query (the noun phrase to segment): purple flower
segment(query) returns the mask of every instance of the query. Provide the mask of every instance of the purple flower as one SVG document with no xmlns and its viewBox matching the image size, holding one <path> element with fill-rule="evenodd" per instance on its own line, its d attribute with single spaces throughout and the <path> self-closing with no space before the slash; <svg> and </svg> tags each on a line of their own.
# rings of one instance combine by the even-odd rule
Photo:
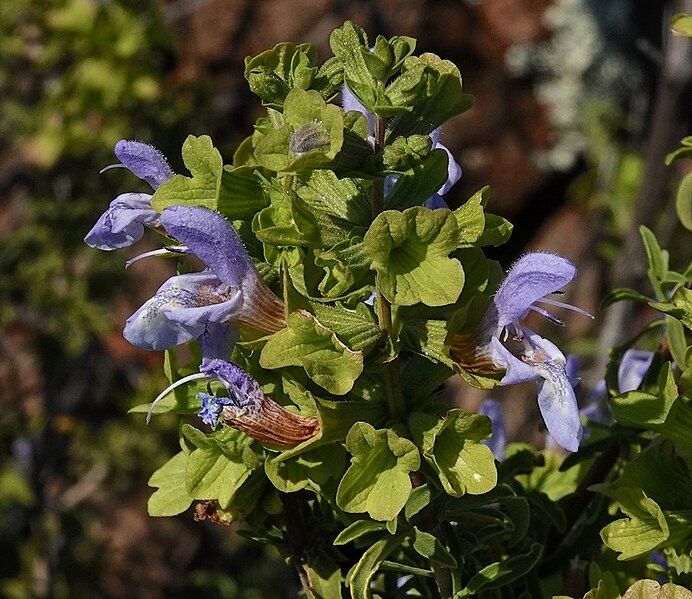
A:
<svg viewBox="0 0 692 599">
<path fill-rule="evenodd" d="M 536 380 L 538 387 L 538 405 L 549 432 L 560 446 L 570 451 L 577 451 L 582 432 L 576 398 L 566 370 L 566 358 L 555 345 L 519 323 L 531 310 L 558 324 L 563 323 L 537 304 L 563 307 L 591 316 L 580 309 L 546 297 L 557 292 L 577 275 L 576 266 L 560 256 L 544 253 L 531 253 L 521 258 L 511 269 L 497 291 L 479 329 L 470 336 L 461 334 L 452 342 L 451 355 L 465 368 L 488 374 L 505 371 L 500 384 L 507 385 Z"/>
<path fill-rule="evenodd" d="M 228 397 L 210 395 L 205 393 L 198 394 L 201 404 L 201 410 L 197 414 L 206 425 L 215 426 L 221 421 L 242 431 L 254 438 L 271 446 L 285 448 L 294 446 L 313 437 L 319 432 L 320 424 L 316 418 L 304 416 L 286 410 L 263 392 L 255 379 L 237 365 L 222 359 L 203 359 L 199 372 L 190 375 L 175 382 L 162 392 L 151 404 L 147 418 L 148 423 L 155 407 L 161 399 L 176 388 L 195 380 L 215 380 L 221 383 L 228 393 Z"/>
<path fill-rule="evenodd" d="M 618 392 L 622 393 L 637 390 L 643 381 L 654 357 L 654 353 L 642 350 L 631 349 L 625 352 L 618 369 Z M 586 405 L 580 411 L 581 415 L 594 422 L 607 425 L 613 421 L 613 414 L 609 403 L 605 380 L 601 379 L 588 394 Z"/>
<path fill-rule="evenodd" d="M 490 419 L 492 427 L 492 436 L 482 442 L 489 446 L 493 454 L 497 460 L 501 460 L 504 456 L 507 440 L 507 436 L 504 416 L 501 404 L 497 400 L 489 399 L 483 402 L 478 409 L 478 413 L 485 415 Z"/>
<path fill-rule="evenodd" d="M 624 354 L 618 370 L 618 389 L 621 394 L 631 391 L 637 390 L 643 381 L 653 360 L 654 354 L 648 351 L 633 349 L 629 349 Z"/>
<path fill-rule="evenodd" d="M 151 195 L 143 193 L 127 193 L 119 196 L 114 200 L 85 237 L 85 243 L 91 247 L 107 251 L 118 249 L 132 245 L 142 238 L 145 226 L 157 226 L 159 214 L 151 207 Z M 173 174 L 164 156 L 156 149 L 146 144 L 134 141 L 120 140 L 115 147 L 115 153 L 120 163 L 102 169 L 125 168 L 140 178 L 147 181 L 154 190 L 162 183 L 171 178 Z"/>
<path fill-rule="evenodd" d="M 440 149 L 446 151 L 448 158 L 448 175 L 447 179 L 440 189 L 424 203 L 424 206 L 431 209 L 442 208 L 449 208 L 442 196 L 447 193 L 456 182 L 460 179 L 462 172 L 461 168 L 447 147 L 440 143 L 441 127 L 439 127 L 430 133 L 430 137 L 432 141 L 432 149 Z M 345 83 L 342 87 L 342 106 L 344 111 L 358 111 L 365 115 L 368 122 L 370 132 L 374 135 L 375 125 L 375 116 L 367 110 L 349 88 Z M 398 179 L 398 175 L 388 175 L 385 179 L 385 196 L 389 193 L 396 183 Z"/>
<path fill-rule="evenodd" d="M 127 321 L 123 333 L 129 342 L 142 349 L 161 350 L 196 339 L 206 357 L 228 357 L 232 343 L 229 339 L 232 333 L 224 323 L 248 325 L 266 332 L 276 332 L 285 326 L 283 302 L 270 291 L 259 276 L 234 228 L 220 214 L 198 207 L 172 206 L 163 211 L 160 219 L 167 232 L 183 243 L 187 252 L 195 254 L 210 270 L 171 277 Z"/>
</svg>

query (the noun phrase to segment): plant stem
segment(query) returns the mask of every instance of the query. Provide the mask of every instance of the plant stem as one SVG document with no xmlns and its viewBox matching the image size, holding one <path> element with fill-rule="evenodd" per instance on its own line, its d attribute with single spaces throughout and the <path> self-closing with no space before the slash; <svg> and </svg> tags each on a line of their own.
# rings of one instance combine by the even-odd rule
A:
<svg viewBox="0 0 692 599">
<path fill-rule="evenodd" d="M 384 365 L 384 381 L 386 386 L 390 416 L 397 421 L 405 422 L 407 415 L 406 404 L 399 377 L 398 358 L 394 359 Z M 391 305 L 381 292 L 378 283 L 377 288 L 377 308 L 379 327 L 390 336 L 392 332 L 392 316 Z M 373 221 L 384 209 L 384 179 L 374 179 L 372 193 L 372 215 Z M 379 152 L 384 148 L 385 142 L 386 121 L 383 117 L 377 116 L 375 130 L 375 153 Z"/>
</svg>

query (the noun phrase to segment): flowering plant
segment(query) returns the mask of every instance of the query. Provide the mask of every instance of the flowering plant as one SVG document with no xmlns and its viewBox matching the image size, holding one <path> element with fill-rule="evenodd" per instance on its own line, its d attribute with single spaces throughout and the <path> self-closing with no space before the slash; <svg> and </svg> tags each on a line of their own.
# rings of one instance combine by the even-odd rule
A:
<svg viewBox="0 0 692 599">
<path fill-rule="evenodd" d="M 147 226 L 163 236 L 163 247 L 135 258 L 174 257 L 181 269 L 128 319 L 123 334 L 136 347 L 165 352 L 165 371 L 171 384 L 151 403 L 133 408 L 135 413 L 181 415 L 180 451 L 151 476 L 150 515 L 171 517 L 195 505 L 195 517 L 223 524 L 242 522 L 244 535 L 277 548 L 296 567 L 306 597 L 374 596 L 533 597 L 570 594 L 615 598 L 638 579 L 657 574 L 677 583 L 689 580 L 692 514 L 690 368 L 686 331 L 691 326 L 690 273 L 669 272 L 667 258 L 648 231 L 644 233 L 656 297 L 651 299 L 621 289 L 610 298 L 646 301 L 666 316 L 656 324 L 666 335 L 657 352 L 640 355 L 629 349 L 637 340 L 614 350 L 605 382 L 579 409 L 578 373 L 557 345 L 522 324 L 529 311 L 563 324 L 550 310 L 582 310 L 556 299 L 578 274 L 574 264 L 560 256 L 539 252 L 524 255 L 506 273 L 482 251 L 507 241 L 513 226 L 487 210 L 487 187 L 452 211 L 443 196 L 461 175 L 460 167 L 439 140 L 443 123 L 472 106 L 455 65 L 432 54 L 415 55 L 416 40 L 401 36 L 370 41 L 361 29 L 349 21 L 330 34 L 333 57 L 319 66 L 312 45 L 284 43 L 245 61 L 245 76 L 267 111 L 227 165 L 209 137 L 188 137 L 181 150 L 189 175 L 175 174 L 159 151 L 141 142 L 121 141 L 115 147 L 118 164 L 149 184 L 155 193 L 120 194 L 85 238 L 91 246 L 108 251 L 137 243 Z M 454 374 L 480 390 L 535 380 L 539 408 L 552 442 L 545 451 L 507 441 L 500 405 L 492 401 L 475 414 L 445 405 L 438 392 L 443 382 Z M 651 589 L 651 580 L 636 583 L 628 594 Z M 633 562 L 627 571 L 616 565 L 615 557 Z M 204 269 L 192 270 L 191 254 Z M 653 551 L 666 558 L 654 566 Z M 679 593 L 671 583 L 660 592 Z"/>
</svg>

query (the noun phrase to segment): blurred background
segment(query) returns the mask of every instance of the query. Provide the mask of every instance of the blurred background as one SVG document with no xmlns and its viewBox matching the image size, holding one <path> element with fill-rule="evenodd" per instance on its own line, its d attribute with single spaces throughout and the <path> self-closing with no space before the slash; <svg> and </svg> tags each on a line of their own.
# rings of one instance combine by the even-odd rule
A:
<svg viewBox="0 0 692 599">
<path fill-rule="evenodd" d="M 566 299 L 596 315 L 595 321 L 569 314 L 565 329 L 531 323 L 582 359 L 585 388 L 602 377 L 608 349 L 654 315 L 622 304 L 601 314 L 598 302 L 617 285 L 646 289 L 637 224 L 650 226 L 670 253 L 673 268 L 690 259 L 690 247 L 670 202 L 687 160 L 666 168 L 662 159 L 690 129 L 690 44 L 670 37 L 666 23 L 675 12 L 690 11 L 690 2 L 647 0 L 385 0 L 1 0 L 0 5 L 0 597 L 295 597 L 293 574 L 276 555 L 240 538 L 227 528 L 193 521 L 191 515 L 155 520 L 146 515 L 147 477 L 177 450 L 177 417 L 159 417 L 147 428 L 142 417 L 127 415 L 128 407 L 151 400 L 163 385 L 162 355 L 135 350 L 121 338 L 122 323 L 170 274 L 171 263 L 151 260 L 123 271 L 128 252 L 102 253 L 86 247 L 81 240 L 111 199 L 123 191 L 145 189 L 125 171 L 98 172 L 113 161 L 112 147 L 119 138 L 144 140 L 160 148 L 180 173 L 180 146 L 187 133 L 210 134 L 228 161 L 262 109 L 243 79 L 243 59 L 283 41 L 312 42 L 326 59 L 329 31 L 349 17 L 373 35 L 405 34 L 418 38 L 418 52 L 431 51 L 458 64 L 475 107 L 446 124 L 442 138 L 463 167 L 463 177 L 446 198 L 454 208 L 485 184 L 491 185 L 490 209 L 516 224 L 510 243 L 489 253 L 506 267 L 529 248 L 559 252 L 577 262 L 581 273 Z M 544 433 L 537 424 L 534 386 L 501 393 L 511 436 L 543 445 Z M 451 401 L 474 410 L 483 396 L 452 380 L 446 390 Z"/>
</svg>

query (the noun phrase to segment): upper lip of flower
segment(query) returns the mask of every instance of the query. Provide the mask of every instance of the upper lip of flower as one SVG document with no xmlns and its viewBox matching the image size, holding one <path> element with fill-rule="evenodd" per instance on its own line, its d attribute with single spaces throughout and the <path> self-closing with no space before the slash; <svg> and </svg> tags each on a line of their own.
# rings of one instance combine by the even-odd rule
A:
<svg viewBox="0 0 692 599">
<path fill-rule="evenodd" d="M 150 184 L 153 189 L 157 189 L 160 185 L 174 176 L 174 174 L 165 157 L 158 149 L 146 143 L 130 140 L 120 140 L 115 144 L 114 153 L 121 162 L 105 167 L 101 172 L 115 168 L 126 168 L 138 177 Z"/>
</svg>

